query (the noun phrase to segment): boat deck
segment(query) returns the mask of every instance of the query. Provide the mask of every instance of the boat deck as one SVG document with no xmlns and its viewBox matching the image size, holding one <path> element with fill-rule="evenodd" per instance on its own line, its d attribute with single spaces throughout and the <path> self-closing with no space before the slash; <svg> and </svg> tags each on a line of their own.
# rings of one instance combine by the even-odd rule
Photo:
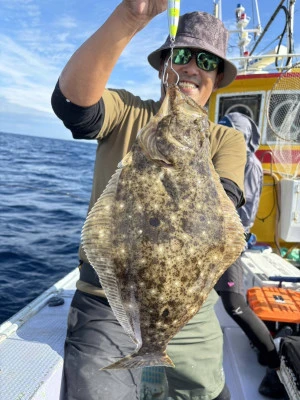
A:
<svg viewBox="0 0 300 400">
<path fill-rule="evenodd" d="M 38 400 L 44 399 L 53 400 L 58 400 L 63 362 L 63 349 L 66 332 L 67 315 L 75 288 L 75 283 L 79 272 L 75 269 L 59 287 L 55 286 L 48 296 L 43 295 L 36 299 L 34 304 L 28 306 L 7 323 L 3 324 L 0 329 L 0 400 L 27 400 L 31 399 Z M 64 299 L 64 304 L 56 307 L 51 307 L 47 305 L 48 300 L 57 294 Z"/>
<path fill-rule="evenodd" d="M 58 400 L 63 359 L 63 348 L 66 331 L 66 321 L 71 299 L 73 295 L 78 274 L 77 269 L 72 272 L 8 321 L 0 326 L 0 400 L 39 400 L 43 399 Z M 221 303 L 216 303 L 216 311 L 224 333 L 224 367 L 227 383 L 232 394 L 232 400 L 265 400 L 257 391 L 258 386 L 264 375 L 266 369 L 258 364 L 255 351 L 251 347 L 247 338 L 243 332 L 225 312 Z M 49 307 L 47 303 L 49 299 L 57 295 L 64 299 L 64 304 L 56 307 Z M 155 388 L 152 384 L 152 389 L 155 393 Z M 163 400 L 163 397 L 155 398 Z"/>
</svg>

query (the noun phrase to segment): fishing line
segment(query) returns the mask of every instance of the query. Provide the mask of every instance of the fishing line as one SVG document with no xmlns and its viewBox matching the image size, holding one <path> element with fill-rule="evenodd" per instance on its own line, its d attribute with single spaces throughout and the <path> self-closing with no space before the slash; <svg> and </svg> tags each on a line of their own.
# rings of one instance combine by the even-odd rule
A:
<svg viewBox="0 0 300 400">
<path fill-rule="evenodd" d="M 164 65 L 163 75 L 162 80 L 163 84 L 167 87 L 169 86 L 168 82 L 169 74 L 167 71 L 169 63 L 170 65 L 170 70 L 175 73 L 176 81 L 175 85 L 179 84 L 179 75 L 173 66 L 173 53 L 175 45 L 175 41 L 178 28 L 179 19 L 180 13 L 180 0 L 168 0 L 168 7 L 167 11 L 168 15 L 169 33 L 170 41 L 170 55 Z"/>
</svg>

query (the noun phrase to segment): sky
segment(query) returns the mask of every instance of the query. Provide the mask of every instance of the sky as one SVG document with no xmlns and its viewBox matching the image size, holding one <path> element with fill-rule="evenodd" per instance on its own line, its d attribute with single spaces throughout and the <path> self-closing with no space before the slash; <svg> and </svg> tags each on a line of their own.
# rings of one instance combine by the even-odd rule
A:
<svg viewBox="0 0 300 400">
<path fill-rule="evenodd" d="M 62 139 L 72 139 L 72 135 L 54 114 L 50 102 L 52 92 L 62 69 L 76 49 L 93 33 L 98 29 L 120 2 L 115 0 L 0 0 L 1 9 L 0 18 L 0 132 L 15 133 Z M 168 33 L 168 22 L 166 12 L 156 17 L 140 32 L 134 37 L 121 56 L 108 82 L 109 87 L 126 89 L 143 98 L 158 99 L 160 92 L 157 72 L 150 67 L 147 61 L 147 55 L 163 43 Z M 213 0 L 181 0 L 181 14 L 197 10 L 213 13 Z M 222 0 L 222 20 L 229 30 L 235 30 L 235 11 L 238 1 Z M 262 27 L 266 26 L 272 13 L 280 2 L 279 0 L 258 0 L 259 14 Z M 280 11 L 266 39 L 266 44 L 270 45 L 267 51 L 276 46 L 270 42 L 281 34 L 284 27 L 284 12 Z M 244 0 L 245 13 L 252 18 L 247 28 L 253 28 L 258 20 L 252 0 Z M 231 34 L 228 58 L 237 56 L 239 52 L 237 45 L 238 38 L 236 34 Z M 295 51 L 300 54 L 300 26 L 295 23 Z M 300 8 L 300 0 L 295 4 L 295 20 L 299 20 Z M 253 45 L 253 40 L 249 46 Z"/>
</svg>

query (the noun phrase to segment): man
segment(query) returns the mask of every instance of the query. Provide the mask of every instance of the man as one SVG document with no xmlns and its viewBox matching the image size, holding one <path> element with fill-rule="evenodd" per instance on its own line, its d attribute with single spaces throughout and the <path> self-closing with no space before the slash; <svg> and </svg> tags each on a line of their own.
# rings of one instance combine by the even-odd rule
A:
<svg viewBox="0 0 300 400">
<path fill-rule="evenodd" d="M 158 110 L 165 94 L 165 85 L 161 85 L 161 99 L 157 102 L 150 100 L 144 101 L 124 90 L 105 90 L 109 77 L 121 53 L 134 35 L 140 30 L 156 15 L 166 10 L 168 0 L 123 0 L 105 23 L 73 55 L 62 72 L 52 98 L 53 109 L 57 115 L 72 132 L 74 138 L 98 139 L 93 187 L 90 204 L 90 209 L 101 194 L 119 162 L 130 149 L 138 132 Z M 84 252 L 80 249 L 80 277 L 70 310 L 65 348 L 64 371 L 61 394 L 61 400 L 128 400 L 139 399 L 140 369 L 99 371 L 103 367 L 132 352 L 135 347 L 116 320 L 108 304 L 95 272 L 89 264 Z M 171 341 L 167 350 L 177 368 L 166 368 L 169 387 L 169 398 L 176 399 L 228 400 L 230 395 L 225 384 L 222 366 L 222 333 L 213 308 L 217 298 L 216 292 L 212 291 L 200 311 Z M 178 50 L 174 50 L 173 67 L 178 73 L 180 90 L 204 107 L 213 91 L 228 84 L 236 77 L 236 68 L 225 58 L 228 34 L 221 21 L 208 14 L 196 12 L 181 17 L 176 42 Z M 221 178 L 225 190 L 236 206 L 243 205 L 243 176 L 246 156 L 244 140 L 239 132 L 211 123 L 211 154 L 214 165 Z M 170 39 L 163 46 L 149 55 L 148 60 L 162 78 L 165 62 L 169 55 Z"/>
</svg>

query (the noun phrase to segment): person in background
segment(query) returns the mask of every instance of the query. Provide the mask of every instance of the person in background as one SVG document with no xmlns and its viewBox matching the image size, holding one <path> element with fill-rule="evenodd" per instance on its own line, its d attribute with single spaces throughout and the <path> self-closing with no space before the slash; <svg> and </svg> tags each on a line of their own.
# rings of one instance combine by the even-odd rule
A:
<svg viewBox="0 0 300 400">
<path fill-rule="evenodd" d="M 242 329 L 253 344 L 259 350 L 261 361 L 268 366 L 266 375 L 260 385 L 259 390 L 261 394 L 271 398 L 280 398 L 285 394 L 285 390 L 279 379 L 276 371 L 280 366 L 280 360 L 272 337 L 266 326 L 258 317 L 247 304 L 244 293 L 243 278 L 243 266 L 240 257 L 233 265 L 229 267 L 221 277 L 215 286 L 215 289 L 221 298 L 226 311 Z M 247 160 L 245 168 L 244 187 L 246 202 L 238 211 L 245 230 L 246 243 L 251 236 L 250 230 L 254 223 L 258 209 L 263 183 L 263 170 L 260 162 L 255 155 L 255 151 L 258 149 L 260 141 L 260 133 L 258 128 L 254 121 L 249 117 L 239 112 L 232 112 L 224 116 L 218 123 L 238 130 L 243 133 L 247 148 Z"/>
<path fill-rule="evenodd" d="M 169 56 L 171 42 L 169 37 L 163 45 L 148 56 L 149 64 L 157 70 L 161 83 L 160 101 L 144 100 L 125 90 L 111 89 L 106 88 L 109 77 L 120 55 L 135 34 L 145 27 L 156 16 L 167 9 L 167 0 L 122 0 L 107 20 L 71 57 L 61 74 L 52 96 L 52 106 L 55 113 L 71 131 L 75 139 L 93 139 L 98 141 L 95 164 L 93 186 L 89 210 L 101 194 L 120 161 L 130 149 L 139 131 L 158 111 L 166 92 L 162 79 L 164 66 Z M 69 313 L 61 392 L 61 400 L 132 400 L 140 398 L 140 388 L 141 370 L 99 370 L 117 359 L 134 351 L 135 347 L 116 319 L 109 305 L 99 281 L 82 248 L 79 249 L 80 276 Z M 223 342 L 222 332 L 214 310 L 214 305 L 218 297 L 213 289 L 199 312 L 169 343 L 167 351 L 177 368 L 166 368 L 169 390 L 168 396 L 174 400 L 184 399 L 225 400 L 231 399 L 224 379 L 222 350 Z M 231 83 L 235 78 L 237 71 L 235 66 L 226 59 L 228 33 L 222 22 L 210 14 L 202 12 L 191 12 L 180 17 L 179 25 L 172 63 L 179 76 L 178 85 L 181 91 L 202 106 L 206 104 L 212 92 Z M 244 203 L 243 188 L 246 153 L 244 138 L 236 130 L 210 122 L 211 157 L 226 192 L 237 208 Z M 142 49 L 136 49 L 136 62 L 142 57 Z"/>
</svg>

